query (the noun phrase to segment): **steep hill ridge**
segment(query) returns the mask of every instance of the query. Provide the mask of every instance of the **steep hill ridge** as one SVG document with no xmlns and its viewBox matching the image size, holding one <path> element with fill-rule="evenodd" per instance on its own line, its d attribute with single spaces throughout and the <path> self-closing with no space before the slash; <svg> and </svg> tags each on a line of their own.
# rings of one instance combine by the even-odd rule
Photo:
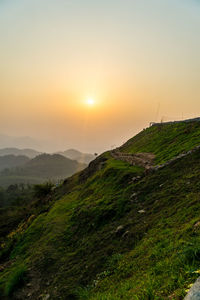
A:
<svg viewBox="0 0 200 300">
<path fill-rule="evenodd" d="M 178 155 L 169 160 L 162 164 L 156 165 L 155 167 L 154 162 L 155 155 L 151 153 L 141 153 L 129 154 L 116 150 L 112 150 L 110 155 L 116 159 L 129 163 L 129 164 L 134 166 L 136 165 L 144 167 L 147 170 L 154 171 L 164 167 L 173 163 L 178 160 L 191 154 L 191 153 L 198 152 L 200 148 L 200 145 L 186 152 L 181 153 Z"/>
<path fill-rule="evenodd" d="M 156 156 L 155 160 L 155 164 L 161 164 L 168 161 L 181 153 L 186 152 L 192 149 L 200 144 L 200 121 L 187 121 L 189 122 L 167 123 L 163 123 L 152 126 L 144 130 L 120 147 L 119 146 L 119 151 L 127 153 L 136 153 L 141 152 L 152 153 Z"/>
<path fill-rule="evenodd" d="M 183 299 L 189 286 L 197 278 L 200 267 L 200 149 L 196 146 L 200 145 L 200 123 L 196 122 L 182 123 L 153 126 L 143 131 L 119 148 L 120 152 L 131 154 L 146 153 L 153 153 L 155 165 L 166 164 L 155 172 L 145 172 L 144 166 L 132 165 L 113 156 L 111 152 L 106 152 L 90 163 L 86 169 L 65 180 L 64 184 L 51 192 L 44 198 L 37 201 L 37 209 L 32 205 L 27 212 L 27 217 L 8 237 L 4 242 L 2 251 L 0 283 L 2 299 L 82 299 L 103 300 L 134 299 L 138 300 L 147 299 Z M 178 156 L 172 163 L 164 164 Z M 186 155 L 180 155 L 189 151 Z"/>
</svg>

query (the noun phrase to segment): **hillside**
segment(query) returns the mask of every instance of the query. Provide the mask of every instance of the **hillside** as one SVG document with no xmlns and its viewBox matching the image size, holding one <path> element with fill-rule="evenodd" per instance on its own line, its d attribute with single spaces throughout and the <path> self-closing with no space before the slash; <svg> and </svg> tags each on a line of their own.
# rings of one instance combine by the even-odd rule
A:
<svg viewBox="0 0 200 300">
<path fill-rule="evenodd" d="M 19 156 L 11 155 L 6 155 L 4 156 L 0 156 L 0 171 L 1 171 L 6 168 L 11 168 L 19 166 L 24 164 L 28 162 L 29 160 L 30 159 L 26 156 L 18 155 Z"/>
<path fill-rule="evenodd" d="M 184 151 L 188 151 L 196 146 L 200 144 L 200 122 L 194 121 L 189 122 L 169 123 L 159 124 L 156 126 L 149 127 L 148 129 L 144 130 L 124 144 L 120 149 L 122 152 L 131 153 L 143 152 L 152 153 L 156 155 L 155 163 L 158 164 L 165 162 L 176 156 Z"/>
<path fill-rule="evenodd" d="M 77 150 L 73 149 L 68 149 L 68 150 L 61 152 L 58 153 L 64 156 L 73 160 L 75 160 L 81 163 L 89 164 L 95 157 L 94 155 L 87 153 L 83 153 Z"/>
<path fill-rule="evenodd" d="M 71 160 L 62 156 L 58 154 L 52 154 L 54 155 L 46 154 L 42 154 L 32 159 L 27 161 L 24 165 L 15 168 L 7 169 L 1 171 L 0 176 L 0 185 L 4 186 L 9 184 L 18 183 L 36 183 L 43 182 L 46 180 L 54 180 L 63 179 L 70 176 L 78 171 L 82 170 L 86 165 L 78 163 L 77 161 Z"/>
<path fill-rule="evenodd" d="M 200 149 L 196 146 L 200 145 L 200 122 L 185 122 L 174 124 L 164 124 L 153 126 L 143 131 L 116 150 L 118 156 L 109 151 L 101 155 L 91 162 L 87 168 L 69 178 L 59 187 L 48 192 L 44 197 L 30 200 L 31 205 L 26 208 L 26 215 L 18 226 L 14 227 L 6 239 L 2 242 L 0 283 L 2 299 L 80 299 L 103 300 L 134 299 L 138 300 L 147 299 L 183 299 L 187 289 L 198 277 L 200 265 Z M 124 161 L 123 155 L 133 154 L 134 165 Z M 156 166 L 164 163 L 162 167 L 156 169 Z M 179 155 L 188 152 L 185 156 Z"/>
</svg>

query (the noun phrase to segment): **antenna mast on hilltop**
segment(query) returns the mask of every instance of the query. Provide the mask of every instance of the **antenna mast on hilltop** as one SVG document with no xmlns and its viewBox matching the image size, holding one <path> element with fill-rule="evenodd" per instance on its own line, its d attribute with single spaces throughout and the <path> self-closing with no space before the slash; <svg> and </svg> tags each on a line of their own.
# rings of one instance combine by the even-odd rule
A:
<svg viewBox="0 0 200 300">
<path fill-rule="evenodd" d="M 157 122 L 160 111 L 160 103 L 159 101 L 157 108 L 155 116 L 155 122 Z"/>
</svg>

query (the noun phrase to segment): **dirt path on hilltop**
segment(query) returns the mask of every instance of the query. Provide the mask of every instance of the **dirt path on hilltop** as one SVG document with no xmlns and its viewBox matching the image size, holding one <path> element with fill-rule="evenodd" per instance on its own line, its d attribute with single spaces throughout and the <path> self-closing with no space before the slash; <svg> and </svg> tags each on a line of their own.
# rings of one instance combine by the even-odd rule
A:
<svg viewBox="0 0 200 300">
<path fill-rule="evenodd" d="M 116 159 L 127 162 L 131 165 L 135 165 L 144 167 L 145 169 L 149 169 L 153 168 L 154 164 L 155 155 L 152 153 L 142 153 L 130 154 L 121 152 L 117 150 L 113 150 L 112 152 L 111 150 L 111 156 Z"/>
</svg>

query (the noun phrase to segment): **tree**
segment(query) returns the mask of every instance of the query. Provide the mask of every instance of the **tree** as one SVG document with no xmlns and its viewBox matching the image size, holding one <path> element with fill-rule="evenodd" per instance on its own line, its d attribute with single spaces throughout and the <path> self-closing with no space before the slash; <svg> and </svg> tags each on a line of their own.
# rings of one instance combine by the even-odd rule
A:
<svg viewBox="0 0 200 300">
<path fill-rule="evenodd" d="M 45 182 L 47 183 L 34 185 L 34 196 L 38 198 L 41 198 L 46 196 L 51 193 L 53 186 L 54 185 L 50 182 Z"/>
</svg>

